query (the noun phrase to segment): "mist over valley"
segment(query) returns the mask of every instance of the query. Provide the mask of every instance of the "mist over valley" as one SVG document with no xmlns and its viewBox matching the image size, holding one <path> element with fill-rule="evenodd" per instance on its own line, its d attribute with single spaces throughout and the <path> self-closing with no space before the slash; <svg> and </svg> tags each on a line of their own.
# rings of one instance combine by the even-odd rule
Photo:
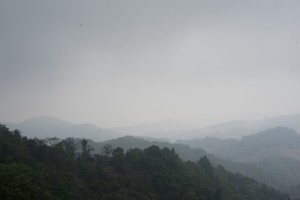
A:
<svg viewBox="0 0 300 200">
<path fill-rule="evenodd" d="M 270 200 L 300 200 L 300 44 L 300 1 L 292 0 L 281 1 L 263 0 L 228 0 L 224 1 L 210 0 L 153 0 L 149 1 L 131 0 L 98 1 L 60 0 L 42 1 L 2 0 L 0 6 L 0 200 L 42 200 Z"/>
</svg>

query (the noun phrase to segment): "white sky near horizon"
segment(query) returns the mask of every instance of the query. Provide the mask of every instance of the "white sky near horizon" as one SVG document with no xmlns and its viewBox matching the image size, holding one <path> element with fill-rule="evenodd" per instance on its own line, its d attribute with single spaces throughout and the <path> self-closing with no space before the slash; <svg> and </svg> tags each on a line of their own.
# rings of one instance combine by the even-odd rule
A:
<svg viewBox="0 0 300 200">
<path fill-rule="evenodd" d="M 174 0 L 91 0 L 87 1 L 71 0 L 54 0 L 50 1 L 30 0 L 2 0 L 0 4 L 0 121 L 19 122 L 40 115 L 52 116 L 76 123 L 92 123 L 100 127 L 124 126 L 156 121 L 169 118 L 194 124 L 200 127 L 211 124 L 238 119 L 260 119 L 269 116 L 300 113 L 300 1 L 294 0 L 281 1 L 277 0 L 188 0 L 184 1 Z"/>
</svg>

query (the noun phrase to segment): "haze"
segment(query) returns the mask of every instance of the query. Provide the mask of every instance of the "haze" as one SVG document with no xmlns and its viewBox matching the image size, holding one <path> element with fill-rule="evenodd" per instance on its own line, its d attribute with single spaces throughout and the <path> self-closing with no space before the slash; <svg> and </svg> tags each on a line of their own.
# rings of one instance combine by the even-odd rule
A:
<svg viewBox="0 0 300 200">
<path fill-rule="evenodd" d="M 237 1 L 201 0 L 196 1 L 160 0 L 143 1 L 139 0 L 117 1 L 63 1 L 57 0 L 47 1 L 29 0 L 25 1 L 1 0 L 0 5 L 0 87 L 1 94 L 0 107 L 0 121 L 19 122 L 29 118 L 41 115 L 53 116 L 76 123 L 89 122 L 101 127 L 108 127 L 130 125 L 170 118 L 196 124 L 200 126 L 236 119 L 259 119 L 268 116 L 280 115 L 300 112 L 300 37 L 300 2 L 295 0 L 279 1 L 267 0 Z"/>
</svg>

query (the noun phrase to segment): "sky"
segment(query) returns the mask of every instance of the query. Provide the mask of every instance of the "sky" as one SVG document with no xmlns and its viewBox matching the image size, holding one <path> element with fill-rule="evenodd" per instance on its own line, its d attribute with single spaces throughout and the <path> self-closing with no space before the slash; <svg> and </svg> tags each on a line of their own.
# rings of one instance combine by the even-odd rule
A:
<svg viewBox="0 0 300 200">
<path fill-rule="evenodd" d="M 200 127 L 220 122 L 241 119 L 259 119 L 269 116 L 300 113 L 300 1 L 296 0 L 162 0 L 63 0 L 53 0 L 49 1 L 39 0 L 0 0 L 0 121 L 5 122 L 19 122 L 37 116 L 52 116 L 75 123 L 92 123 L 103 128 L 138 124 L 166 119 L 173 119 L 195 124 Z"/>
</svg>

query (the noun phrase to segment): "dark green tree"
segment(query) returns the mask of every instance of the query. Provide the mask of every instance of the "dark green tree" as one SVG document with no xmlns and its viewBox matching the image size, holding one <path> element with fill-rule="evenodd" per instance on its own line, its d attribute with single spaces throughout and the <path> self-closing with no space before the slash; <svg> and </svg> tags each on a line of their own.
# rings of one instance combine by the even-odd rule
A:
<svg viewBox="0 0 300 200">
<path fill-rule="evenodd" d="M 122 172 L 122 174 L 125 170 L 125 163 L 124 150 L 122 148 L 118 147 L 117 148 L 113 150 L 112 155 L 112 159 L 114 168 L 119 172 Z"/>
</svg>

